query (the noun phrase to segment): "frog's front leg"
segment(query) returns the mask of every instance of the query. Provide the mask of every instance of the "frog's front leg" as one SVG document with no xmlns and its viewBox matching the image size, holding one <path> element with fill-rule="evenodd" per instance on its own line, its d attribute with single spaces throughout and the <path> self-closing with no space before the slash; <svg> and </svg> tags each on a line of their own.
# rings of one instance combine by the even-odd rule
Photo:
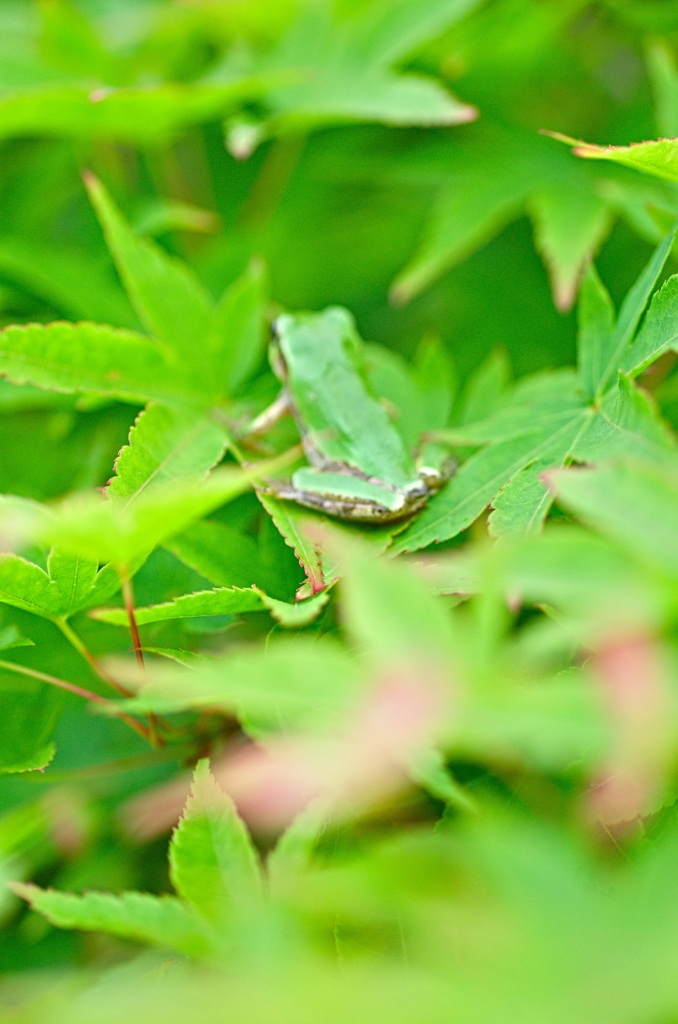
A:
<svg viewBox="0 0 678 1024">
<path fill-rule="evenodd" d="M 283 387 L 277 398 L 246 427 L 239 433 L 239 439 L 246 441 L 255 440 L 269 432 L 280 420 L 289 415 L 295 419 L 300 433 L 305 454 L 309 462 L 314 466 L 320 469 L 325 469 L 333 465 L 320 451 L 309 434 L 305 432 L 303 424 L 300 422 L 287 387 Z"/>
<path fill-rule="evenodd" d="M 287 388 L 283 387 L 280 393 L 273 403 L 260 413 L 240 434 L 240 438 L 246 440 L 259 437 L 267 433 L 283 418 L 287 415 L 292 415 L 294 411 Z"/>
</svg>

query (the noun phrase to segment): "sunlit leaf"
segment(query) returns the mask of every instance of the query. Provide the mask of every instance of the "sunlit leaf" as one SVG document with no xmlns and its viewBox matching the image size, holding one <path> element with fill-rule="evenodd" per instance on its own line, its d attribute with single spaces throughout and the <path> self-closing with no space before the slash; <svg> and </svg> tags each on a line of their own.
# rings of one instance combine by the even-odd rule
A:
<svg viewBox="0 0 678 1024">
<path fill-rule="evenodd" d="M 115 463 L 115 475 L 108 484 L 107 495 L 131 501 L 141 496 L 150 488 L 207 473 L 223 456 L 227 441 L 224 431 L 201 412 L 190 407 L 181 409 L 152 404 L 141 413 L 130 433 L 129 445 L 122 448 Z"/>
<path fill-rule="evenodd" d="M 186 266 L 162 251 L 155 243 L 137 236 L 125 222 L 102 183 L 89 173 L 85 179 L 89 194 L 103 227 L 108 244 L 131 299 L 140 317 L 150 332 L 167 346 L 181 362 L 186 363 L 191 359 L 199 364 L 202 358 L 213 307 L 208 295 Z"/>
<path fill-rule="evenodd" d="M 0 374 L 16 384 L 28 384 L 63 392 L 91 392 L 118 397 L 123 400 L 142 403 L 149 400 L 172 402 L 190 400 L 194 394 L 183 376 L 156 344 L 142 335 L 95 324 L 57 322 L 46 326 L 34 324 L 6 328 L 0 332 Z"/>
<path fill-rule="evenodd" d="M 16 883 L 13 890 L 28 901 L 33 908 L 43 914 L 55 926 L 63 928 L 76 928 L 88 931 L 105 931 L 115 935 L 176 950 L 190 956 L 204 955 L 209 952 L 214 941 L 209 928 L 199 917 L 178 900 L 169 896 L 157 897 L 147 893 L 127 892 L 118 896 L 106 893 L 90 892 L 80 895 L 41 889 L 36 886 Z"/>
<path fill-rule="evenodd" d="M 253 589 L 221 588 L 183 595 L 169 602 L 135 609 L 135 618 L 139 625 L 155 622 L 184 618 L 221 615 L 228 615 L 263 610 L 264 606 L 261 594 Z M 115 625 L 128 626 L 127 612 L 121 608 L 99 608 L 91 611 L 91 616 L 97 620 Z"/>
<path fill-rule="evenodd" d="M 195 769 L 192 790 L 181 820 L 172 837 L 169 854 L 171 879 L 176 892 L 188 903 L 194 905 L 208 920 L 232 922 L 245 916 L 261 898 L 262 888 L 260 870 L 252 841 L 231 800 L 216 783 L 210 772 L 208 762 L 202 761 Z"/>
</svg>

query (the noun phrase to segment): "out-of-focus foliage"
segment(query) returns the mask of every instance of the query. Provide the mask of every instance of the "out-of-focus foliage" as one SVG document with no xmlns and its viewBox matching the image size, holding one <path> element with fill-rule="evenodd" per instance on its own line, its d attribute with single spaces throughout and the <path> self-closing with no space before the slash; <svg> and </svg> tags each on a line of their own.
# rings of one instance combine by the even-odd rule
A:
<svg viewBox="0 0 678 1024">
<path fill-rule="evenodd" d="M 337 1021 L 655 1024 L 677 1016 L 678 499 L 678 276 L 676 272 L 678 113 L 678 7 L 659 0 L 6 0 L 0 14 L 0 1017 L 9 1024 Z M 273 493 L 303 463 L 298 420 L 282 419 L 264 437 L 247 431 L 280 390 L 266 357 L 271 322 L 283 311 L 318 310 L 344 305 L 357 319 L 349 346 L 363 387 L 391 416 L 390 434 L 425 465 L 453 457 L 452 476 L 412 519 L 373 525 L 331 519 Z M 336 433 L 363 414 L 359 402 L 336 411 Z M 319 384 L 331 396 L 332 365 Z"/>
</svg>

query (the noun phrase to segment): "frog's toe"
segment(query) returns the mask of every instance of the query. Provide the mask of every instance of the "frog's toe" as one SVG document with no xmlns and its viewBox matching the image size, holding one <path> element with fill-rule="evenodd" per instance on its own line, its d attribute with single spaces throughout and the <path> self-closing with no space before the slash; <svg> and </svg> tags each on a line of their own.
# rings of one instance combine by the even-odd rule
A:
<svg viewBox="0 0 678 1024">
<path fill-rule="evenodd" d="M 443 476 L 439 470 L 433 467 L 427 466 L 421 466 L 418 470 L 418 475 L 421 482 L 431 489 L 439 489 L 442 485 L 444 481 Z"/>
</svg>

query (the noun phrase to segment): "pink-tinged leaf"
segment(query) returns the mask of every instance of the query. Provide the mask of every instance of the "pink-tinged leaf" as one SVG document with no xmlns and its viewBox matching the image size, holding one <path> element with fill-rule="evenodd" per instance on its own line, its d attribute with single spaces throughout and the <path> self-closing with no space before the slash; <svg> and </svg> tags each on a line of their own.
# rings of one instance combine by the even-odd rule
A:
<svg viewBox="0 0 678 1024">
<path fill-rule="evenodd" d="M 657 641 L 653 636 L 626 634 L 610 638 L 593 660 L 591 667 L 598 683 L 613 727 L 613 745 L 586 800 L 586 811 L 593 820 L 606 826 L 629 822 L 649 812 L 663 795 L 660 788 L 673 762 L 678 724 L 677 710 L 671 682 L 669 666 L 665 664 Z"/>
<path fill-rule="evenodd" d="M 265 745 L 241 747 L 233 754 L 214 765 L 214 775 L 221 786 L 233 798 L 240 813 L 251 825 L 275 832 L 285 826 L 314 799 L 319 799 L 334 818 L 342 819 L 387 798 L 406 785 L 411 765 L 430 749 L 441 714 L 441 692 L 434 679 L 404 672 L 389 675 L 379 680 L 363 701 L 355 707 L 342 728 L 333 736 L 310 734 L 272 740 Z"/>
</svg>

